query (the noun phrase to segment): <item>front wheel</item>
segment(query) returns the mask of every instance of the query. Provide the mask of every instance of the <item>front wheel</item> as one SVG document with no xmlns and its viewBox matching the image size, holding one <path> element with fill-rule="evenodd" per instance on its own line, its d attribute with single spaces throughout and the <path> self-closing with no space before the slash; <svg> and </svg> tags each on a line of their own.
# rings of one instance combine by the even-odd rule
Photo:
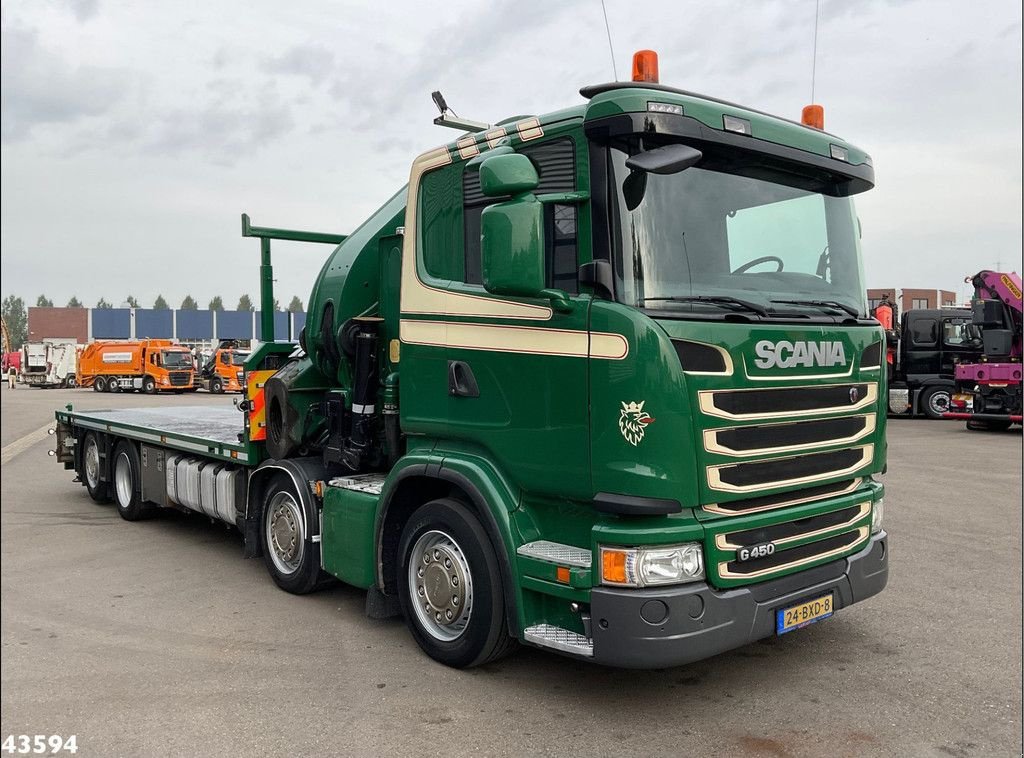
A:
<svg viewBox="0 0 1024 758">
<path fill-rule="evenodd" d="M 143 392 L 147 394 L 155 394 L 157 390 L 156 380 L 151 376 L 145 376 L 143 379 L 142 386 Z"/>
<path fill-rule="evenodd" d="M 440 499 L 428 503 L 415 512 L 405 527 L 400 540 L 399 595 L 406 622 L 419 646 L 433 659 L 450 666 L 460 668 L 480 665 L 501 657 L 513 649 L 515 642 L 508 634 L 503 591 L 497 559 L 489 538 L 476 517 L 464 504 L 452 499 Z"/>
<path fill-rule="evenodd" d="M 924 390 L 920 401 L 920 405 L 923 410 L 925 415 L 930 419 L 941 419 L 945 413 L 949 411 L 951 406 L 951 392 L 949 388 L 945 387 L 934 387 Z"/>
<path fill-rule="evenodd" d="M 210 388 L 210 392 L 216 394 L 220 394 L 224 392 L 223 381 L 219 378 L 215 378 L 211 381 Z"/>
<path fill-rule="evenodd" d="M 317 588 L 320 578 L 319 552 L 311 534 L 300 498 L 291 481 L 283 477 L 277 477 L 269 484 L 264 498 L 261 525 L 262 546 L 265 564 L 272 578 L 280 588 L 293 594 L 306 594 Z"/>
</svg>

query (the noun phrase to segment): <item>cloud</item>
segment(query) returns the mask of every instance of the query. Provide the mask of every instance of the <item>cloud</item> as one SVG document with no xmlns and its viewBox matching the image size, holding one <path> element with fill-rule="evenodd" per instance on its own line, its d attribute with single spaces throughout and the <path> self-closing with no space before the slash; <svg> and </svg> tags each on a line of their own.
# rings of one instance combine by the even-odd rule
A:
<svg viewBox="0 0 1024 758">
<path fill-rule="evenodd" d="M 76 19 L 80 22 L 84 22 L 93 18 L 97 15 L 99 7 L 99 0 L 63 0 L 69 6 Z"/>
<path fill-rule="evenodd" d="M 70 123 L 106 113 L 121 100 L 133 80 L 129 70 L 82 66 L 76 67 L 41 46 L 35 31 L 21 28 L 11 28 L 5 25 L 2 30 L 2 142 L 9 143 L 25 139 L 41 124 Z"/>
<path fill-rule="evenodd" d="M 332 72 L 334 67 L 334 54 L 325 47 L 306 45 L 297 45 L 288 49 L 281 55 L 264 59 L 260 64 L 261 70 L 267 73 L 297 76 L 306 78 L 313 84 L 318 84 L 325 80 Z"/>
<path fill-rule="evenodd" d="M 250 105 L 237 105 L 214 101 L 198 109 L 184 108 L 170 110 L 161 116 L 158 127 L 147 142 L 146 148 L 158 152 L 176 153 L 193 150 L 206 154 L 211 161 L 218 165 L 233 165 L 240 157 L 290 132 L 296 124 L 289 107 L 272 96 L 267 96 L 261 102 Z"/>
</svg>

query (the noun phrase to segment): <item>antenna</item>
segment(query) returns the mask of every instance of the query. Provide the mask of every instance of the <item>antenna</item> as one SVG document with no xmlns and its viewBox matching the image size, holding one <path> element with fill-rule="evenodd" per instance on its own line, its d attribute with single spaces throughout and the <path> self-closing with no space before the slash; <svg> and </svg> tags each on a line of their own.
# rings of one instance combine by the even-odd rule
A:
<svg viewBox="0 0 1024 758">
<path fill-rule="evenodd" d="M 820 10 L 820 0 L 815 0 L 815 18 L 813 40 L 812 67 L 811 94 L 810 103 L 815 103 L 815 89 L 816 67 L 817 41 Z"/>
<path fill-rule="evenodd" d="M 608 40 L 609 48 L 612 62 L 614 81 L 618 81 L 617 70 L 615 62 L 614 50 L 610 30 L 607 13 L 605 5 L 605 0 L 601 0 L 601 3 Z"/>
</svg>

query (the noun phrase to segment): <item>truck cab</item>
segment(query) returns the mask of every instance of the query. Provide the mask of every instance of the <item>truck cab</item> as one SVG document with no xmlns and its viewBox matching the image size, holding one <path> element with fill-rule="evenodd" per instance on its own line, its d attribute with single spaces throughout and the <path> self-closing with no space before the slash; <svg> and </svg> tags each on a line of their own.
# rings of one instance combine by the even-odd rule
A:
<svg viewBox="0 0 1024 758">
<path fill-rule="evenodd" d="M 964 308 L 944 308 L 940 309 L 912 309 L 903 313 L 900 320 L 900 334 L 890 391 L 890 410 L 895 413 L 923 414 L 932 419 L 942 418 L 950 409 L 951 398 L 955 390 L 955 369 L 958 364 L 976 361 L 982 354 L 981 331 L 972 323 L 972 310 Z"/>
<path fill-rule="evenodd" d="M 204 389 L 215 394 L 227 392 L 244 392 L 245 387 L 244 372 L 244 365 L 250 354 L 248 350 L 241 350 L 235 342 L 221 343 L 201 366 L 198 373 L 198 378 Z"/>
</svg>

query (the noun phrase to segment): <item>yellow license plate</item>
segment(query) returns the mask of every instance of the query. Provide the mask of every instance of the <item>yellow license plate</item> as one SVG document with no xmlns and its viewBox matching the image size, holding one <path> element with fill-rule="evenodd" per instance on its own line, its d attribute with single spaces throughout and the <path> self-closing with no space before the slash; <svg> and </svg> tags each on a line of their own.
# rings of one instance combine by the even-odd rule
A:
<svg viewBox="0 0 1024 758">
<path fill-rule="evenodd" d="M 834 614 L 834 601 L 833 594 L 829 594 L 777 611 L 777 634 L 783 634 L 803 627 L 830 616 Z"/>
</svg>

